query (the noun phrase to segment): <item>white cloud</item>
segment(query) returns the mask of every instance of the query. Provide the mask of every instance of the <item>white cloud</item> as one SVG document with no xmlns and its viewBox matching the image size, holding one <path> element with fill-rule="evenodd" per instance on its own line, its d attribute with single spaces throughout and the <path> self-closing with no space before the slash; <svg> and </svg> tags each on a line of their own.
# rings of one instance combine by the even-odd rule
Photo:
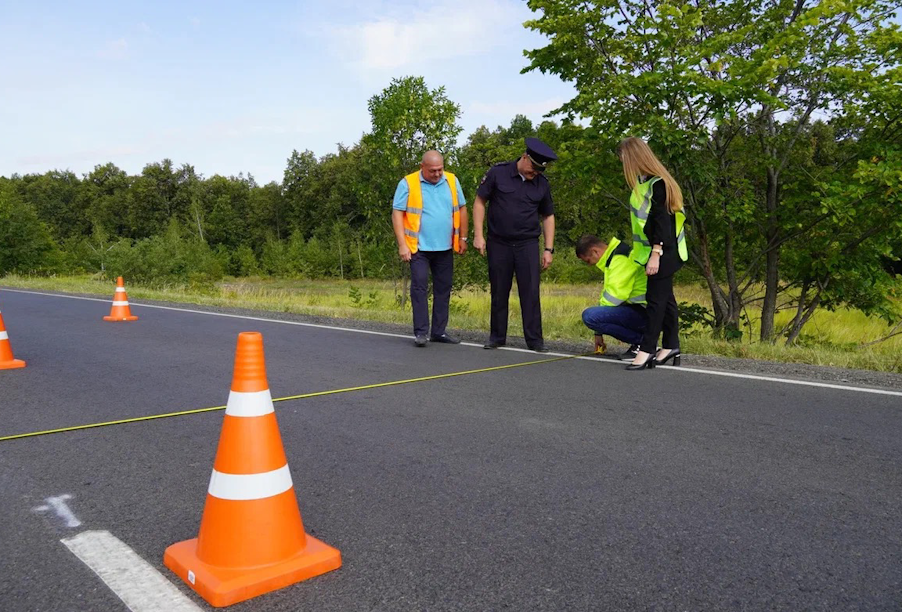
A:
<svg viewBox="0 0 902 612">
<path fill-rule="evenodd" d="M 108 42 L 105 47 L 97 52 L 98 57 L 106 59 L 123 59 L 127 56 L 128 44 L 124 37 L 116 40 Z"/>
<path fill-rule="evenodd" d="M 520 31 L 522 21 L 527 16 L 517 4 L 500 0 L 441 0 L 427 10 L 410 12 L 404 17 L 383 18 L 350 26 L 338 26 L 330 29 L 338 51 L 346 62 L 365 70 L 396 69 L 464 56 L 481 54 L 491 47 L 500 46 L 511 31 Z"/>
<path fill-rule="evenodd" d="M 140 22 L 138 25 L 138 29 L 142 32 L 147 34 L 152 33 L 152 30 L 150 26 L 145 22 Z"/>
</svg>

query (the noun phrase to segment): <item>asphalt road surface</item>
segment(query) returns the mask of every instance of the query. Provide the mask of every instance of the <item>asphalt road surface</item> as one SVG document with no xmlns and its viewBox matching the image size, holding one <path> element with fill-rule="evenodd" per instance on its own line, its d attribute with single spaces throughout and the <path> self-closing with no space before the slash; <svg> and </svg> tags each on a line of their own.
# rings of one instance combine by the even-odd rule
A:
<svg viewBox="0 0 902 612">
<path fill-rule="evenodd" d="M 524 611 L 631 610 L 901 610 L 902 590 L 902 394 L 718 374 L 689 367 L 627 373 L 621 365 L 592 358 L 545 361 L 555 356 L 451 344 L 414 348 L 411 338 L 132 305 L 139 322 L 120 324 L 102 322 L 110 303 L 2 290 L 0 304 L 16 357 L 28 361 L 26 369 L 0 371 L 0 436 L 222 405 L 228 396 L 237 333 L 263 332 L 271 394 L 278 397 L 538 361 L 524 366 L 276 403 L 278 420 L 307 532 L 342 551 L 341 569 L 235 606 L 234 611 L 501 610 Z M 187 604 L 212 610 L 162 565 L 163 550 L 170 544 L 196 536 L 222 421 L 220 411 L 0 442 L 0 611 L 129 610 L 118 594 L 60 541 L 105 530 L 172 584 Z M 151 602 L 161 589 L 132 582 L 131 588 Z"/>
</svg>

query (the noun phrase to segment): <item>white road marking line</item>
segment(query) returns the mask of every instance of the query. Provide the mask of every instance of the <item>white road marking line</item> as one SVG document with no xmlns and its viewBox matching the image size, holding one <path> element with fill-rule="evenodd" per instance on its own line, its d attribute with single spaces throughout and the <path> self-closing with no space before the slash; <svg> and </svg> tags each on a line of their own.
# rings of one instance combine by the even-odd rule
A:
<svg viewBox="0 0 902 612">
<path fill-rule="evenodd" d="M 717 370 L 686 367 L 662 366 L 668 371 L 673 371 L 730 377 L 751 380 L 789 384 L 839 390 L 902 397 L 902 392 L 874 388 L 849 386 L 768 376 L 736 373 Z M 256 321 L 270 323 L 275 323 L 323 329 L 399 338 L 409 339 L 411 335 L 341 327 L 242 315 L 154 305 L 132 303 L 131 306 L 150 308 Z M 102 299 L 4 288 L 2 291 L 71 299 L 76 299 L 109 303 L 109 300 Z M 594 357 L 579 356 L 574 359 L 624 366 L 623 362 L 610 359 L 601 359 Z M 533 350 L 510 347 L 501 347 L 497 350 L 516 352 L 533 353 Z M 464 342 L 460 345 L 481 348 L 482 344 Z M 565 353 L 549 352 L 545 356 L 572 356 Z"/>
<path fill-rule="evenodd" d="M 158 305 L 143 304 L 131 302 L 131 306 L 175 311 L 248 320 L 283 324 L 332 330 L 344 331 L 374 335 L 401 338 L 410 338 L 411 335 L 347 328 L 318 324 L 272 319 L 242 315 L 205 311 L 183 308 L 169 307 Z M 11 292 L 62 298 L 109 303 L 108 299 L 85 297 L 21 290 L 3 288 L 3 292 Z"/>
<path fill-rule="evenodd" d="M 79 527 L 82 523 L 69 508 L 65 501 L 72 499 L 71 494 L 65 494 L 58 496 L 45 498 L 46 505 L 34 507 L 32 510 L 36 512 L 44 512 L 53 510 L 57 516 L 65 521 L 67 527 L 72 528 Z"/>
<path fill-rule="evenodd" d="M 902 392 L 880 389 L 861 387 L 857 387 L 828 383 L 823 383 L 790 379 L 759 375 L 750 375 L 727 372 L 716 370 L 707 370 L 682 366 L 672 367 L 664 366 L 661 368 L 670 371 L 678 371 L 707 374 L 729 377 L 750 379 L 760 381 L 772 382 L 808 386 L 813 386 L 823 388 L 876 394 L 902 397 Z"/>
<path fill-rule="evenodd" d="M 66 547 L 98 575 L 132 612 L 200 612 L 201 608 L 189 599 L 159 572 L 125 544 L 107 531 L 85 531 L 74 537 L 60 540 Z"/>
</svg>

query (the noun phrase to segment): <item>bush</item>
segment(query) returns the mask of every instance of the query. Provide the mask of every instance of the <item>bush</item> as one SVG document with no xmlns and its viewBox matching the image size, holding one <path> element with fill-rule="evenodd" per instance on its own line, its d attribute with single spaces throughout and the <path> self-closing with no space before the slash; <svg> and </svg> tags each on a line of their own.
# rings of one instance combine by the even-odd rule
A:
<svg viewBox="0 0 902 612">
<path fill-rule="evenodd" d="M 602 272 L 595 267 L 587 265 L 576 257 L 572 246 L 562 245 L 562 250 L 557 248 L 552 265 L 542 275 L 544 280 L 568 284 L 584 284 L 601 283 L 603 279 Z"/>
<path fill-rule="evenodd" d="M 335 277 L 340 277 L 339 266 L 339 260 L 337 252 L 327 243 L 322 242 L 318 237 L 312 237 L 305 245 L 300 263 L 300 270 L 304 275 L 312 278 Z"/>
<path fill-rule="evenodd" d="M 223 277 L 223 265 L 221 260 L 205 242 L 193 237 L 185 237 L 177 223 L 173 222 L 164 234 L 140 240 L 133 244 L 127 240 L 120 240 L 108 252 L 106 266 L 110 277 L 122 275 L 149 286 L 157 286 L 172 283 L 190 284 L 201 287 L 219 280 Z"/>
<path fill-rule="evenodd" d="M 229 275 L 237 277 L 259 275 L 261 270 L 259 263 L 254 252 L 249 246 L 241 245 L 235 249 L 231 249 L 227 246 L 223 244 L 219 244 L 213 249 L 214 255 L 226 273 Z"/>
<path fill-rule="evenodd" d="M 292 271 L 292 264 L 289 252 L 288 245 L 283 241 L 270 237 L 265 241 L 262 251 L 260 262 L 261 266 L 266 273 L 277 276 L 288 276 Z"/>
</svg>

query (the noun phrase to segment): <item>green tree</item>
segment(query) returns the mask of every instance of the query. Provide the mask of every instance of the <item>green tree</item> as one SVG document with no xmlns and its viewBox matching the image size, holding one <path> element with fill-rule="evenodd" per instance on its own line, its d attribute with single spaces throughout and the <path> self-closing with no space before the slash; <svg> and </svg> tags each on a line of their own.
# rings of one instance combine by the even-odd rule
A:
<svg viewBox="0 0 902 612">
<path fill-rule="evenodd" d="M 200 184 L 198 191 L 198 201 L 203 211 L 202 227 L 203 231 L 199 237 L 211 245 L 224 245 L 232 250 L 247 241 L 247 218 L 249 214 L 250 193 L 252 192 L 253 179 L 246 179 L 242 176 L 226 178 L 220 175 L 216 175 Z"/>
<path fill-rule="evenodd" d="M 794 193 L 789 206 L 786 199 L 793 183 L 802 184 L 792 163 L 798 159 L 815 117 L 827 117 L 831 123 L 844 124 L 867 104 L 873 114 L 892 117 L 888 124 L 898 125 L 901 39 L 899 27 L 889 21 L 897 5 L 889 0 L 749 2 L 742 0 L 681 4 L 665 0 L 607 0 L 590 4 L 573 0 L 531 0 L 528 5 L 541 16 L 526 25 L 550 37 L 549 45 L 526 53 L 532 63 L 524 70 L 548 71 L 576 84 L 577 95 L 560 109 L 572 116 L 589 117 L 599 134 L 613 141 L 628 133 L 648 137 L 684 187 L 690 224 L 692 256 L 709 285 L 718 326 L 737 329 L 742 309 L 760 299 L 762 303 L 761 338 L 772 340 L 779 294 L 796 283 L 781 283 L 780 259 L 786 246 L 801 252 L 815 243 L 808 238 L 845 219 L 823 211 L 824 190 Z M 764 281 L 764 297 L 755 294 L 756 281 Z"/>
<path fill-rule="evenodd" d="M 248 246 L 262 245 L 268 235 L 272 235 L 279 240 L 289 238 L 287 202 L 283 196 L 281 186 L 274 181 L 263 186 L 251 190 L 249 195 L 248 228 L 250 242 Z"/>
<path fill-rule="evenodd" d="M 127 173 L 112 163 L 95 166 L 93 170 L 85 176 L 81 183 L 79 197 L 83 202 L 82 207 L 90 223 L 92 237 L 96 234 L 96 227 L 101 228 L 101 233 L 108 232 L 113 235 L 130 235 L 130 230 L 125 213 L 127 195 L 131 184 L 131 180 Z"/>
<path fill-rule="evenodd" d="M 171 219 L 186 221 L 193 218 L 191 211 L 192 197 L 199 179 L 191 165 L 184 164 L 176 169 L 170 159 L 165 159 L 161 162 L 147 164 L 140 175 L 134 179 L 127 195 L 126 209 L 129 237 L 138 238 L 148 237 L 165 231 Z"/>
<path fill-rule="evenodd" d="M 318 160 L 313 152 L 306 150 L 302 153 L 294 150 L 288 160 L 282 183 L 282 192 L 289 218 L 289 231 L 299 231 L 305 238 L 309 236 L 318 223 L 316 201 L 312 196 L 317 181 L 315 175 L 318 164 Z"/>
<path fill-rule="evenodd" d="M 17 183 L 22 201 L 33 206 L 38 215 L 47 225 L 56 239 L 60 240 L 74 236 L 79 236 L 90 232 L 90 225 L 84 212 L 84 201 L 79 198 L 81 182 L 75 174 L 70 171 L 54 170 L 41 175 L 29 175 Z"/>
<path fill-rule="evenodd" d="M 39 217 L 34 207 L 21 199 L 10 180 L 0 177 L 0 276 L 12 272 L 30 273 L 51 270 L 57 264 L 58 253 L 48 227 Z"/>
<path fill-rule="evenodd" d="M 383 167 L 409 173 L 416 167 L 425 151 L 434 149 L 448 155 L 452 152 L 462 128 L 457 122 L 461 113 L 460 107 L 446 96 L 444 86 L 430 91 L 423 77 L 406 77 L 393 79 L 390 85 L 379 94 L 369 99 L 368 106 L 372 123 L 372 132 L 363 139 L 381 159 Z"/>
</svg>

